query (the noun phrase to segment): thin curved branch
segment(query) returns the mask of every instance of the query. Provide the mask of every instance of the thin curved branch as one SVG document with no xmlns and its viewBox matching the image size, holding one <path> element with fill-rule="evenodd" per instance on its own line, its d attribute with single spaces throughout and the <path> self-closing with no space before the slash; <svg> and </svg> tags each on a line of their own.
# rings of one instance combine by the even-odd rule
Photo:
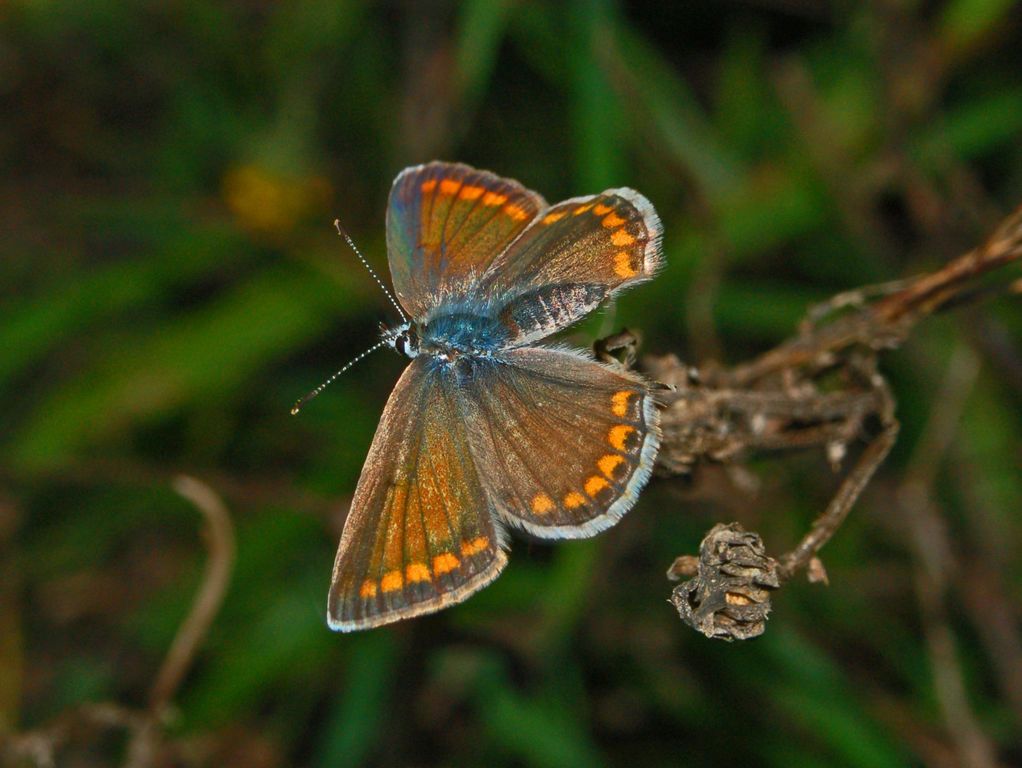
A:
<svg viewBox="0 0 1022 768">
<path fill-rule="evenodd" d="M 218 495 L 206 484 L 190 476 L 180 476 L 173 483 L 175 491 L 193 503 L 205 517 L 204 540 L 210 553 L 202 583 L 187 617 L 180 627 L 162 665 L 151 690 L 149 705 L 151 713 L 158 716 L 170 702 L 187 672 L 219 609 L 226 592 L 235 553 L 235 541 L 233 528 L 228 510 Z"/>
</svg>

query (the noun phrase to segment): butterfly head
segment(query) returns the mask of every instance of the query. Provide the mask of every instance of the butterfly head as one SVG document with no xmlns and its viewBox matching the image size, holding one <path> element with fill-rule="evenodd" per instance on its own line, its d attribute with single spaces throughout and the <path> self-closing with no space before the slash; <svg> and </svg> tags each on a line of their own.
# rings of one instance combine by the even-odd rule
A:
<svg viewBox="0 0 1022 768">
<path fill-rule="evenodd" d="M 392 328 L 385 328 L 383 332 L 383 339 L 386 344 L 401 354 L 411 358 L 417 357 L 420 353 L 420 340 L 419 335 L 411 323 L 405 323 Z"/>
</svg>

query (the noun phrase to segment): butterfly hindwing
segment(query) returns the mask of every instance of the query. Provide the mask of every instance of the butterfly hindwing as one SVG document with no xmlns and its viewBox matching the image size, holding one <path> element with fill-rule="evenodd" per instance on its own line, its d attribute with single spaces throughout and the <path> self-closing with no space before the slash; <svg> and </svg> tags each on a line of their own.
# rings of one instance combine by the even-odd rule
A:
<svg viewBox="0 0 1022 768">
<path fill-rule="evenodd" d="M 387 241 L 389 262 L 396 295 L 411 316 L 422 319 L 440 304 L 466 300 L 476 295 L 476 282 L 492 263 L 547 205 L 542 197 L 514 181 L 460 164 L 435 162 L 404 170 L 395 180 L 390 195 L 387 213 Z"/>
<path fill-rule="evenodd" d="M 477 462 L 487 470 L 480 476 L 500 517 L 540 538 L 584 538 L 610 527 L 632 506 L 650 474 L 659 441 L 659 415 L 647 384 L 634 373 L 601 364 L 574 351 L 544 348 L 523 348 L 502 352 L 496 359 L 475 361 L 471 377 L 460 386 L 466 421 L 470 426 L 469 441 Z"/>
<path fill-rule="evenodd" d="M 493 580 L 506 564 L 506 554 L 501 550 L 485 492 L 468 444 L 466 426 L 459 413 L 449 372 L 442 371 L 435 360 L 421 356 L 410 363 L 395 388 L 385 408 L 354 495 L 337 554 L 328 603 L 328 622 L 333 629 L 347 631 L 367 628 L 434 611 L 463 600 Z"/>
</svg>

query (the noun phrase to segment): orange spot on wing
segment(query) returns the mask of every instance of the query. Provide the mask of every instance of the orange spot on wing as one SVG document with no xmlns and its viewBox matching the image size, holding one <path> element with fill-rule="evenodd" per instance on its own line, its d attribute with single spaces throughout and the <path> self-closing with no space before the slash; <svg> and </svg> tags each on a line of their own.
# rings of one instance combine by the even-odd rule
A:
<svg viewBox="0 0 1022 768">
<path fill-rule="evenodd" d="M 574 509 L 582 506 L 585 502 L 585 498 L 579 492 L 572 491 L 565 495 L 564 499 L 563 499 L 565 507 L 569 509 Z"/>
<path fill-rule="evenodd" d="M 623 417 L 628 414 L 630 398 L 636 393 L 629 391 L 618 391 L 612 397 L 612 413 L 619 417 Z"/>
<path fill-rule="evenodd" d="M 439 554 L 433 558 L 433 571 L 438 576 L 455 570 L 461 564 L 456 556 L 449 552 Z"/>
<path fill-rule="evenodd" d="M 613 232 L 611 236 L 611 242 L 616 246 L 627 246 L 632 244 L 635 242 L 635 238 L 624 229 L 620 229 Z"/>
<path fill-rule="evenodd" d="M 610 206 L 602 204 L 596 204 L 593 208 L 593 213 L 597 216 L 603 216 L 612 211 L 614 206 Z"/>
<path fill-rule="evenodd" d="M 567 215 L 567 211 L 560 211 L 548 213 L 542 220 L 542 223 L 546 225 L 554 223 L 565 217 Z"/>
<path fill-rule="evenodd" d="M 361 598 L 366 599 L 375 597 L 377 593 L 377 585 L 375 581 L 367 578 L 362 584 L 359 593 Z"/>
<path fill-rule="evenodd" d="M 631 435 L 635 432 L 635 428 L 627 425 L 616 425 L 609 430 L 607 438 L 608 442 L 617 450 L 623 452 L 627 451 L 626 442 Z"/>
<path fill-rule="evenodd" d="M 390 592 L 398 590 L 403 587 L 402 573 L 398 570 L 393 570 L 384 574 L 381 580 L 380 585 L 383 592 Z"/>
<path fill-rule="evenodd" d="M 444 179 L 440 181 L 440 193 L 446 195 L 454 195 L 458 193 L 462 186 L 461 182 L 450 179 Z"/>
<path fill-rule="evenodd" d="M 461 543 L 461 551 L 463 556 L 469 557 L 485 550 L 489 546 L 489 541 L 487 537 L 477 537 L 471 540 L 466 540 Z"/>
<path fill-rule="evenodd" d="M 617 468 L 626 461 L 624 458 L 615 454 L 606 454 L 597 461 L 597 466 L 604 475 L 611 479 L 615 479 Z"/>
<path fill-rule="evenodd" d="M 575 208 L 573 212 L 574 215 L 580 215 L 588 211 L 593 207 L 592 203 L 589 204 L 581 205 Z"/>
<path fill-rule="evenodd" d="M 600 492 L 609 488 L 609 484 L 606 479 L 599 476 L 593 475 L 586 480 L 584 487 L 587 494 L 591 497 L 595 498 Z"/>
<path fill-rule="evenodd" d="M 421 192 L 426 193 L 432 192 L 435 188 L 437 184 L 437 180 L 433 179 L 425 181 L 421 184 Z"/>
<path fill-rule="evenodd" d="M 405 571 L 405 577 L 408 584 L 426 581 L 430 581 L 432 577 L 428 568 L 425 564 L 412 562 L 407 565 Z"/>
<path fill-rule="evenodd" d="M 468 185 L 463 187 L 462 188 L 459 194 L 459 198 L 467 200 L 477 200 L 485 191 L 484 187 Z"/>
<path fill-rule="evenodd" d="M 540 515 L 546 514 L 554 509 L 555 505 L 552 499 L 545 493 L 539 493 L 532 499 L 531 506 L 533 512 Z"/>
<path fill-rule="evenodd" d="M 529 218 L 529 214 L 522 208 L 514 205 L 506 205 L 503 210 L 508 216 L 517 221 L 521 221 Z"/>
<path fill-rule="evenodd" d="M 606 228 L 616 228 L 624 224 L 627 221 L 613 213 L 611 213 L 602 219 L 602 226 Z"/>
<path fill-rule="evenodd" d="M 508 196 L 492 192 L 487 192 L 482 199 L 482 203 L 487 206 L 500 206 L 507 202 Z"/>
<path fill-rule="evenodd" d="M 639 273 L 632 265 L 632 258 L 630 253 L 623 251 L 615 254 L 614 261 L 614 270 L 617 275 L 623 278 L 631 277 Z"/>
</svg>

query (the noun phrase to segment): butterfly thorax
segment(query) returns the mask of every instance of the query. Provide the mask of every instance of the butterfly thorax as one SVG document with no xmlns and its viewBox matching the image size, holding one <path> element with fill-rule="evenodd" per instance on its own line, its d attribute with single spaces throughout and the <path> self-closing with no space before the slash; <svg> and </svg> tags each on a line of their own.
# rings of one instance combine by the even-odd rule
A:
<svg viewBox="0 0 1022 768">
<path fill-rule="evenodd" d="M 465 354 L 487 356 L 505 346 L 509 338 L 508 329 L 499 319 L 465 312 L 453 312 L 435 316 L 427 321 L 409 323 L 387 332 L 387 342 L 399 352 L 412 358 L 422 354 L 451 359 Z"/>
</svg>

